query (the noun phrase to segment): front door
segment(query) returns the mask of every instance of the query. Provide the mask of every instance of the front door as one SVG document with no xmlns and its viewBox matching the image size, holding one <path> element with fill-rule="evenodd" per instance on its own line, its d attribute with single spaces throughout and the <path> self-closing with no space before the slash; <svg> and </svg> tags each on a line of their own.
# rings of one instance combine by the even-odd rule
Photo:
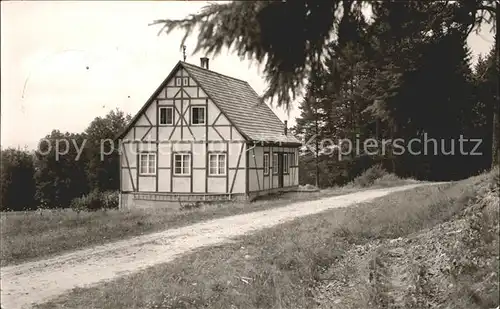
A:
<svg viewBox="0 0 500 309">
<path fill-rule="evenodd" d="M 283 153 L 278 153 L 278 187 L 281 188 L 283 187 Z"/>
</svg>

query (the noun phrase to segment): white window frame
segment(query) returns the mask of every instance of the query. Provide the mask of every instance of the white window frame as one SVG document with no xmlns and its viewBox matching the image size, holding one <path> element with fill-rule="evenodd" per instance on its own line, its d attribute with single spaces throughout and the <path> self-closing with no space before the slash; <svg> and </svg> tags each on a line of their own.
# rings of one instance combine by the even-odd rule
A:
<svg viewBox="0 0 500 309">
<path fill-rule="evenodd" d="M 147 176 L 156 175 L 156 159 L 157 161 L 156 153 L 148 152 L 143 152 L 139 154 L 139 174 Z M 143 165 L 143 157 L 145 157 L 146 166 Z M 149 162 L 153 162 L 152 166 Z M 144 170 L 145 167 L 145 172 Z"/>
<path fill-rule="evenodd" d="M 185 86 L 189 86 L 189 77 L 183 77 L 182 80 L 182 85 Z"/>
<path fill-rule="evenodd" d="M 225 153 L 218 153 L 212 152 L 214 153 L 209 153 L 209 158 L 208 162 L 209 166 L 208 165 L 209 172 L 209 176 L 226 176 L 227 170 L 226 171 L 227 158 L 227 154 Z M 214 168 L 215 168 L 215 173 L 212 169 L 211 162 L 212 164 L 212 157 L 216 157 L 215 161 L 216 165 Z M 224 159 L 223 165 L 220 165 L 221 161 L 221 158 L 225 158 Z M 222 166 L 222 171 L 221 169 Z"/>
<path fill-rule="evenodd" d="M 175 80 L 175 86 L 182 86 L 182 78 L 180 77 L 176 77 Z"/>
<path fill-rule="evenodd" d="M 289 174 L 289 160 L 288 153 L 283 153 L 283 174 Z"/>
<path fill-rule="evenodd" d="M 204 106 L 191 106 L 190 116 L 191 124 L 192 125 L 205 125 L 207 120 L 206 107 Z M 204 110 L 204 114 L 203 123 L 194 123 L 193 120 L 194 120 L 193 113 L 195 108 L 198 109 L 202 109 Z"/>
<path fill-rule="evenodd" d="M 159 108 L 159 115 L 158 120 L 160 125 L 173 125 L 174 123 L 174 110 L 173 106 L 162 106 L 160 107 Z M 161 120 L 161 110 L 166 110 L 166 123 L 162 123 Z M 171 114 L 172 116 L 170 120 L 172 121 L 170 122 L 168 122 L 168 110 L 171 110 Z"/>
<path fill-rule="evenodd" d="M 270 171 L 270 164 L 269 157 L 269 153 L 264 153 L 263 158 L 263 163 L 264 175 L 269 175 Z"/>
<path fill-rule="evenodd" d="M 278 164 L 279 164 L 278 153 L 273 153 L 272 164 L 272 169 L 273 175 L 277 175 L 279 171 Z"/>
<path fill-rule="evenodd" d="M 174 153 L 173 156 L 174 156 L 173 161 L 173 175 L 176 176 L 190 176 L 191 174 L 191 162 L 192 158 L 191 153 Z M 181 171 L 180 174 L 177 170 L 177 161 L 178 156 L 180 156 L 181 168 L 180 166 Z M 185 156 L 189 157 L 188 158 L 187 163 L 185 161 Z M 184 171 L 186 167 L 188 172 L 184 174 Z"/>
</svg>

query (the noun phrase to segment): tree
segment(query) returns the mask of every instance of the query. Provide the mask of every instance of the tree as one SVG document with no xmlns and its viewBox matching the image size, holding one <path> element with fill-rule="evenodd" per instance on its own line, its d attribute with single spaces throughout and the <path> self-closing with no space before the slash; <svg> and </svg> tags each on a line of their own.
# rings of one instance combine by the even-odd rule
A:
<svg viewBox="0 0 500 309">
<path fill-rule="evenodd" d="M 54 208 L 62 208 L 69 207 L 72 200 L 94 191 L 118 190 L 119 186 L 119 167 L 118 144 L 115 138 L 126 126 L 132 117 L 117 109 L 109 112 L 105 117 L 96 117 L 83 133 L 63 133 L 55 129 L 50 134 L 40 141 L 38 150 L 36 152 L 36 172 L 35 176 L 37 185 L 36 197 L 45 207 Z"/>
<path fill-rule="evenodd" d="M 476 137 L 478 132 L 472 125 L 480 115 L 476 112 L 469 63 L 469 52 L 465 45 L 466 29 L 455 23 L 454 6 L 430 2 L 381 2 L 373 5 L 373 21 L 366 25 L 361 18 L 353 18 L 348 22 L 343 20 L 338 28 L 343 28 L 344 39 L 330 45 L 322 77 L 315 81 L 324 92 L 318 102 L 313 101 L 321 112 L 322 129 L 329 137 L 359 139 L 362 144 L 367 138 L 388 139 L 402 138 L 407 141 L 413 138 L 421 139 L 424 135 L 449 142 L 461 136 Z M 360 166 L 382 161 L 395 172 L 403 176 L 412 176 L 422 178 L 462 178 L 478 170 L 484 158 L 458 155 L 448 156 L 439 154 L 433 156 L 406 154 L 395 156 L 393 147 L 389 147 L 384 156 L 363 154 L 359 157 L 343 158 L 342 162 L 330 162 L 350 174 Z M 313 127 L 315 118 L 303 113 L 297 122 L 304 128 Z M 302 109 L 309 100 L 301 103 Z M 348 29 L 359 29 L 355 33 Z M 464 165 L 459 170 L 455 167 Z"/>
<path fill-rule="evenodd" d="M 97 117 L 93 120 L 85 131 L 87 141 L 85 145 L 87 160 L 86 171 L 89 184 L 91 190 L 106 191 L 119 189 L 120 174 L 118 150 L 119 145 L 118 141 L 114 140 L 117 135 L 123 131 L 131 119 L 131 116 L 117 109 L 110 111 L 104 118 Z"/>
<path fill-rule="evenodd" d="M 10 148 L 1 151 L 0 187 L 0 211 L 12 210 L 16 211 L 33 209 L 36 208 L 35 191 L 36 190 L 34 178 L 35 171 L 33 161 L 33 154 L 23 150 Z"/>
<path fill-rule="evenodd" d="M 284 104 L 287 108 L 291 101 L 304 84 L 311 71 L 319 67 L 326 48 L 331 42 L 340 42 L 351 39 L 352 28 L 343 29 L 337 26 L 345 20 L 349 21 L 354 16 L 359 15 L 364 4 L 390 11 L 385 24 L 394 29 L 402 20 L 407 23 L 396 37 L 409 39 L 403 36 L 409 29 L 421 39 L 432 38 L 431 32 L 442 32 L 443 28 L 450 29 L 457 32 L 468 34 L 484 21 L 495 22 L 498 9 L 498 1 L 467 0 L 438 2 L 408 1 L 387 1 L 377 2 L 346 0 L 321 1 L 306 0 L 302 1 L 279 1 L 234 2 L 227 4 L 213 4 L 206 7 L 199 13 L 180 20 L 157 20 L 152 24 L 163 24 L 163 28 L 167 33 L 177 28 L 185 29 L 186 38 L 194 29 L 199 28 L 198 44 L 193 52 L 203 51 L 215 55 L 221 51 L 223 47 L 234 48 L 239 55 L 265 63 L 264 72 L 269 86 L 262 99 L 277 97 L 278 105 Z M 384 67 L 393 70 L 393 74 L 387 74 L 387 70 L 381 70 L 378 74 L 387 84 L 390 79 L 397 84 L 403 72 L 402 67 L 386 62 Z M 498 107 L 493 112 L 493 165 L 497 160 L 500 134 L 498 134 Z M 383 110 L 384 101 L 394 93 L 389 85 L 383 98 L 374 100 L 379 106 L 380 115 L 388 116 L 389 109 Z M 397 46 L 384 46 L 390 50 L 402 52 L 410 51 L 406 40 L 400 40 Z M 498 30 L 495 39 L 497 65 L 498 67 Z M 407 16 L 418 17 L 419 22 L 410 22 Z M 389 130 L 394 131 L 401 129 L 394 123 Z M 379 40 L 383 48 L 384 40 Z M 417 8 L 412 11 L 404 8 Z M 418 33 L 417 29 L 426 30 Z M 399 110 L 392 109 L 393 114 Z M 498 99 L 496 106 L 500 106 Z"/>
<path fill-rule="evenodd" d="M 456 140 L 460 135 L 471 135 L 472 108 L 474 101 L 469 64 L 470 58 L 466 45 L 467 29 L 457 22 L 456 10 L 460 7 L 456 4 L 449 4 L 437 2 L 381 2 L 373 5 L 374 20 L 369 29 L 372 40 L 373 66 L 376 72 L 370 91 L 374 98 L 368 110 L 382 122 L 390 139 L 401 138 L 407 141 L 416 138 L 422 140 L 426 136 L 437 139 L 438 143 L 430 149 L 439 148 L 437 155 L 414 155 L 407 152 L 397 158 L 391 155 L 393 169 L 400 175 L 431 179 L 462 178 L 473 172 L 467 169 L 468 165 L 477 167 L 484 158 L 463 156 L 459 153 L 449 156 L 442 153 L 441 143 L 447 143 L 449 149 L 452 140 Z M 463 164 L 472 160 L 477 160 L 472 164 Z M 416 151 L 425 151 L 421 145 Z M 465 166 L 457 170 L 457 166 Z"/>
<path fill-rule="evenodd" d="M 319 158 L 320 154 L 319 147 L 319 140 L 324 136 L 323 127 L 324 120 L 326 117 L 325 109 L 323 109 L 321 105 L 322 101 L 321 94 L 322 96 L 321 81 L 322 79 L 321 72 L 317 71 L 312 71 L 309 82 L 307 86 L 306 98 L 302 102 L 299 107 L 301 111 L 300 118 L 297 119 L 297 124 L 293 130 L 305 140 L 308 146 L 308 148 L 304 150 L 308 153 L 308 149 L 314 155 L 315 169 L 315 183 L 316 187 L 320 187 L 320 179 Z M 314 141 L 314 150 L 309 149 L 310 141 Z"/>
<path fill-rule="evenodd" d="M 209 54 L 219 54 L 223 47 L 234 47 L 239 56 L 254 59 L 261 63 L 265 61 L 264 73 L 269 86 L 264 95 L 264 99 L 272 99 L 276 94 L 278 104 L 287 106 L 293 100 L 312 70 L 317 67 L 327 43 L 335 22 L 335 13 L 341 1 L 320 1 L 306 0 L 304 1 L 237 1 L 229 3 L 208 5 L 198 14 L 193 14 L 184 19 L 178 20 L 156 20 L 152 24 L 164 24 L 160 32 L 164 30 L 168 33 L 174 29 L 179 28 L 184 29 L 186 34 L 181 44 L 193 30 L 199 28 L 198 42 L 193 52 L 203 51 Z M 352 4 L 356 1 L 346 1 Z"/>
<path fill-rule="evenodd" d="M 36 152 L 36 162 L 35 160 L 36 172 L 35 177 L 37 185 L 37 189 L 36 196 L 43 207 L 52 208 L 64 208 L 69 207 L 72 199 L 79 197 L 89 192 L 89 187 L 86 174 L 86 155 L 82 148 L 86 139 L 86 134 L 62 133 L 58 130 L 54 130 L 39 142 L 39 148 Z"/>
<path fill-rule="evenodd" d="M 491 139 L 488 137 L 490 132 L 495 132 L 495 108 L 497 108 L 497 99 L 498 93 L 497 89 L 499 81 L 498 76 L 500 72 L 498 67 L 495 63 L 495 51 L 493 48 L 485 58 L 479 56 L 479 58 L 474 71 L 474 82 L 476 93 L 475 92 L 477 103 L 474 109 L 475 116 L 476 116 L 472 124 L 477 133 L 476 135 L 484 139 L 486 144 L 493 150 L 490 154 L 495 155 L 495 146 L 494 142 L 498 135 L 490 135 Z M 491 162 L 495 161 L 493 156 Z"/>
<path fill-rule="evenodd" d="M 495 33 L 494 57 L 494 61 L 496 68 L 500 68 L 500 46 L 499 35 L 500 27 L 498 21 L 498 17 L 500 9 L 500 4 L 498 0 L 475 0 L 471 1 L 465 0 L 460 0 L 462 10 L 461 13 L 462 20 L 460 20 L 464 26 L 468 29 L 468 34 L 475 30 L 479 31 L 483 22 L 492 25 L 492 29 Z M 491 120 L 492 126 L 492 155 L 491 166 L 492 168 L 500 163 L 500 94 L 500 89 L 497 83 L 495 94 L 495 103 L 493 107 Z"/>
</svg>

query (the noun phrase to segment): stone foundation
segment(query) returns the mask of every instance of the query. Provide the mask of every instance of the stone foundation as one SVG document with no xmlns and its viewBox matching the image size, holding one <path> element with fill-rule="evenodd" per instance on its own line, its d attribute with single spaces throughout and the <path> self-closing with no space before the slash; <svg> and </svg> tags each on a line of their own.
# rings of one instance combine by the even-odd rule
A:
<svg viewBox="0 0 500 309">
<path fill-rule="evenodd" d="M 120 193 L 120 209 L 137 209 L 160 208 L 166 208 L 174 210 L 180 209 L 181 205 L 198 202 L 204 202 L 204 195 L 185 195 L 182 202 L 176 201 L 172 201 L 160 200 L 163 198 L 156 199 L 134 198 L 134 193 Z M 297 190 L 299 186 L 291 186 L 293 187 L 279 188 L 275 188 L 267 190 L 251 192 L 247 195 L 243 194 L 234 194 L 230 195 L 230 201 L 251 201 L 260 196 L 282 192 L 288 192 Z M 157 194 L 162 197 L 169 194 Z M 175 197 L 179 195 L 171 195 Z M 149 195 L 154 196 L 154 193 Z"/>
<path fill-rule="evenodd" d="M 283 192 L 289 192 L 296 191 L 298 188 L 298 186 L 290 186 L 292 187 L 276 188 L 266 190 L 251 192 L 248 195 L 247 200 L 251 201 L 260 196 L 264 196 L 266 195 L 278 193 Z"/>
</svg>

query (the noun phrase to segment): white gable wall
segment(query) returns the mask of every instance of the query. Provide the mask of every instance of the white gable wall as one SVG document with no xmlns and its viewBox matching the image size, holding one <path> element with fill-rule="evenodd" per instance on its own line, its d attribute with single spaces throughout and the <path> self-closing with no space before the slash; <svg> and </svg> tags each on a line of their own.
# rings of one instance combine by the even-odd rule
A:
<svg viewBox="0 0 500 309">
<path fill-rule="evenodd" d="M 147 107 L 124 137 L 124 150 L 121 155 L 122 167 L 121 190 L 127 192 L 137 191 L 142 192 L 197 193 L 245 193 L 245 160 L 246 153 L 239 150 L 245 149 L 244 139 L 238 131 L 192 78 L 188 76 L 187 72 L 181 69 L 168 81 L 165 86 Z M 226 153 L 227 163 L 226 175 L 214 177 L 208 175 L 206 170 L 208 153 L 212 151 L 221 151 Z M 172 161 L 174 152 L 183 152 L 190 153 L 192 162 L 191 175 L 187 176 L 181 176 L 173 175 Z M 157 160 L 156 175 L 152 176 L 137 175 L 139 156 L 140 151 L 156 153 Z M 159 125 L 159 107 L 170 106 L 174 108 L 174 123 L 170 125 Z M 206 124 L 200 125 L 193 125 L 191 119 L 191 106 L 205 107 Z M 189 77 L 188 85 L 175 86 L 175 77 Z M 126 155 L 128 163 L 124 160 Z"/>
<path fill-rule="evenodd" d="M 272 173 L 273 153 L 286 153 L 289 157 L 289 172 L 283 175 L 283 188 L 298 186 L 298 148 L 258 146 L 247 145 L 243 137 L 216 105 L 183 69 L 177 71 L 166 85 L 145 109 L 125 136 L 121 151 L 121 192 L 148 192 L 190 194 L 230 193 L 239 194 L 270 190 L 279 188 L 279 176 Z M 226 153 L 226 175 L 209 176 L 207 168 L 209 163 L 208 158 L 211 152 Z M 183 176 L 174 175 L 173 154 L 179 152 L 191 154 L 190 175 Z M 139 158 L 141 152 L 148 152 L 156 155 L 156 174 L 147 176 L 139 174 Z M 170 125 L 159 125 L 159 107 L 170 106 L 174 111 L 174 123 Z M 198 125 L 192 124 L 191 111 L 192 106 L 205 107 L 206 124 Z M 263 157 L 265 152 L 269 154 L 270 170 L 269 175 L 264 175 Z M 188 78 L 188 85 L 175 86 L 175 77 Z M 291 162 L 293 152 L 296 162 Z"/>
</svg>

